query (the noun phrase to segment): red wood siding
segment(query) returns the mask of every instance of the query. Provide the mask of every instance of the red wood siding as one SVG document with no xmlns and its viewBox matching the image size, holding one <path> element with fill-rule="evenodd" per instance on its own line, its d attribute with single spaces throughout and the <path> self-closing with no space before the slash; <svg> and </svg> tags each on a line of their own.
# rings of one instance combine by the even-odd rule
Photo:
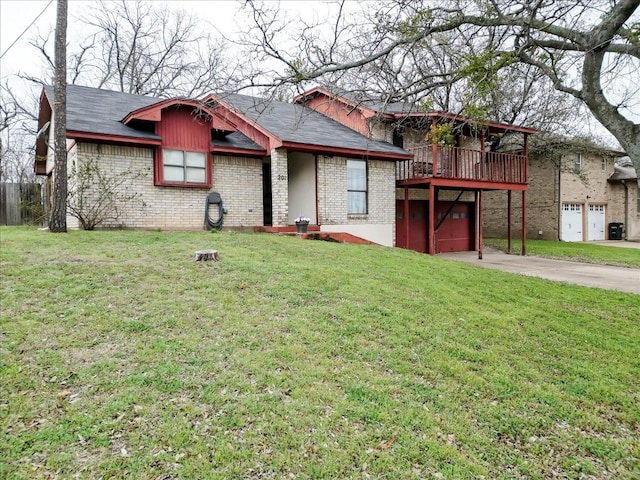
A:
<svg viewBox="0 0 640 480">
<path fill-rule="evenodd" d="M 194 110 L 193 107 L 185 107 L 183 106 L 178 108 L 170 107 L 162 111 L 162 120 L 158 125 L 158 129 L 157 133 L 161 136 L 163 148 L 193 151 L 209 151 L 211 130 L 210 123 L 204 118 L 200 118 L 193 114 Z"/>
<path fill-rule="evenodd" d="M 359 110 L 348 106 L 341 102 L 320 95 L 312 98 L 304 103 L 306 106 L 326 116 L 335 120 L 369 138 L 370 134 L 367 124 L 367 120 Z"/>
</svg>

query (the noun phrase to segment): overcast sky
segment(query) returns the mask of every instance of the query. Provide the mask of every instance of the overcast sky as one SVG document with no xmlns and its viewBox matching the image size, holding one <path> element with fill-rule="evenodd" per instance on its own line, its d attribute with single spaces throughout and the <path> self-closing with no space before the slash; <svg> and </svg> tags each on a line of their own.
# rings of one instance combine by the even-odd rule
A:
<svg viewBox="0 0 640 480">
<path fill-rule="evenodd" d="M 27 74 L 36 77 L 42 77 L 43 61 L 40 53 L 29 43 L 39 35 L 45 36 L 55 28 L 56 10 L 56 0 L 0 0 L 0 52 L 3 56 L 0 60 L 0 75 L 3 85 L 8 79 L 13 90 L 20 90 L 24 81 L 15 77 L 19 73 Z M 243 0 L 179 0 L 159 2 L 154 0 L 154 4 L 165 4 L 172 9 L 183 9 L 192 14 L 201 21 L 203 26 L 209 24 L 213 29 L 230 38 L 234 38 L 243 25 L 247 24 L 247 12 L 242 11 Z M 74 40 L 86 37 L 86 27 L 79 22 L 78 18 L 86 14 L 96 2 L 92 0 L 68 0 L 68 40 L 72 45 Z M 281 9 L 287 11 L 292 15 L 317 16 L 324 17 L 335 2 L 327 0 L 282 0 Z M 214 30 L 214 37 L 218 35 Z"/>
<path fill-rule="evenodd" d="M 14 93 L 22 96 L 29 84 L 15 75 L 20 73 L 43 78 L 43 61 L 40 53 L 29 42 L 39 35 L 46 36 L 55 26 L 56 0 L 0 0 L 0 76 L 3 85 L 8 81 Z M 237 32 L 247 25 L 247 13 L 240 9 L 245 0 L 177 0 L 175 1 L 153 2 L 167 4 L 172 9 L 183 9 L 192 14 L 201 21 L 203 25 L 209 24 L 213 29 L 230 38 L 237 38 Z M 281 10 L 287 11 L 287 16 L 302 16 L 307 19 L 326 18 L 330 9 L 335 9 L 335 0 L 281 0 Z M 68 0 L 68 38 L 70 43 L 87 36 L 86 28 L 77 19 L 88 13 L 95 0 Z M 585 130 L 609 137 L 594 119 L 586 119 Z M 358 2 L 350 2 L 349 7 L 356 9 Z"/>
</svg>

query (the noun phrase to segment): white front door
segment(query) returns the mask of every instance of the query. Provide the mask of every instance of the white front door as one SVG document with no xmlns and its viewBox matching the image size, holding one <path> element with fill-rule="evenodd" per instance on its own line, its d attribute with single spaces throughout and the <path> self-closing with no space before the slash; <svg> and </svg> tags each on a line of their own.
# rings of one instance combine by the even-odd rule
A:
<svg viewBox="0 0 640 480">
<path fill-rule="evenodd" d="M 605 205 L 589 205 L 588 216 L 588 241 L 596 241 L 605 240 Z"/>
<path fill-rule="evenodd" d="M 561 241 L 576 241 L 580 242 L 583 241 L 582 226 L 583 217 L 582 212 L 582 204 L 567 203 L 562 205 L 562 218 Z"/>
</svg>

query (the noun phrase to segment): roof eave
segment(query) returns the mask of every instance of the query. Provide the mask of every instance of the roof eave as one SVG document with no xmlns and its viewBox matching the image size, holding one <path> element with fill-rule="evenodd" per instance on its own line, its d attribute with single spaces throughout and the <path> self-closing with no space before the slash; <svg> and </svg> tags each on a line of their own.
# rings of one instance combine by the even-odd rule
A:
<svg viewBox="0 0 640 480">
<path fill-rule="evenodd" d="M 138 137 L 88 132 L 72 130 L 67 130 L 67 138 L 78 140 L 92 140 L 100 142 L 117 144 L 134 145 L 156 146 L 161 145 L 161 138 Z"/>
<path fill-rule="evenodd" d="M 259 157 L 263 157 L 267 155 L 267 151 L 263 149 L 264 150 L 259 150 L 247 149 L 235 147 L 228 147 L 215 145 L 211 145 L 211 154 L 234 154 L 244 156 Z"/>
<path fill-rule="evenodd" d="M 321 145 L 308 144 L 295 142 L 283 142 L 283 147 L 292 150 L 320 154 L 326 154 L 360 158 L 365 157 L 371 159 L 396 161 L 397 160 L 409 160 L 413 158 L 412 154 L 405 154 L 367 150 L 355 149 L 340 147 Z"/>
</svg>

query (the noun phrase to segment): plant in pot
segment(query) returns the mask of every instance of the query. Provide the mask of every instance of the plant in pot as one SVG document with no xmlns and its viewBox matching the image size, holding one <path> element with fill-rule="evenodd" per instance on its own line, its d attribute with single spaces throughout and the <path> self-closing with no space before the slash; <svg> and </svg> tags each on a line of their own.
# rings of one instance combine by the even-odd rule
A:
<svg viewBox="0 0 640 480">
<path fill-rule="evenodd" d="M 309 217 L 300 216 L 295 219 L 296 228 L 298 233 L 305 233 L 307 232 L 307 228 L 310 221 Z"/>
</svg>

